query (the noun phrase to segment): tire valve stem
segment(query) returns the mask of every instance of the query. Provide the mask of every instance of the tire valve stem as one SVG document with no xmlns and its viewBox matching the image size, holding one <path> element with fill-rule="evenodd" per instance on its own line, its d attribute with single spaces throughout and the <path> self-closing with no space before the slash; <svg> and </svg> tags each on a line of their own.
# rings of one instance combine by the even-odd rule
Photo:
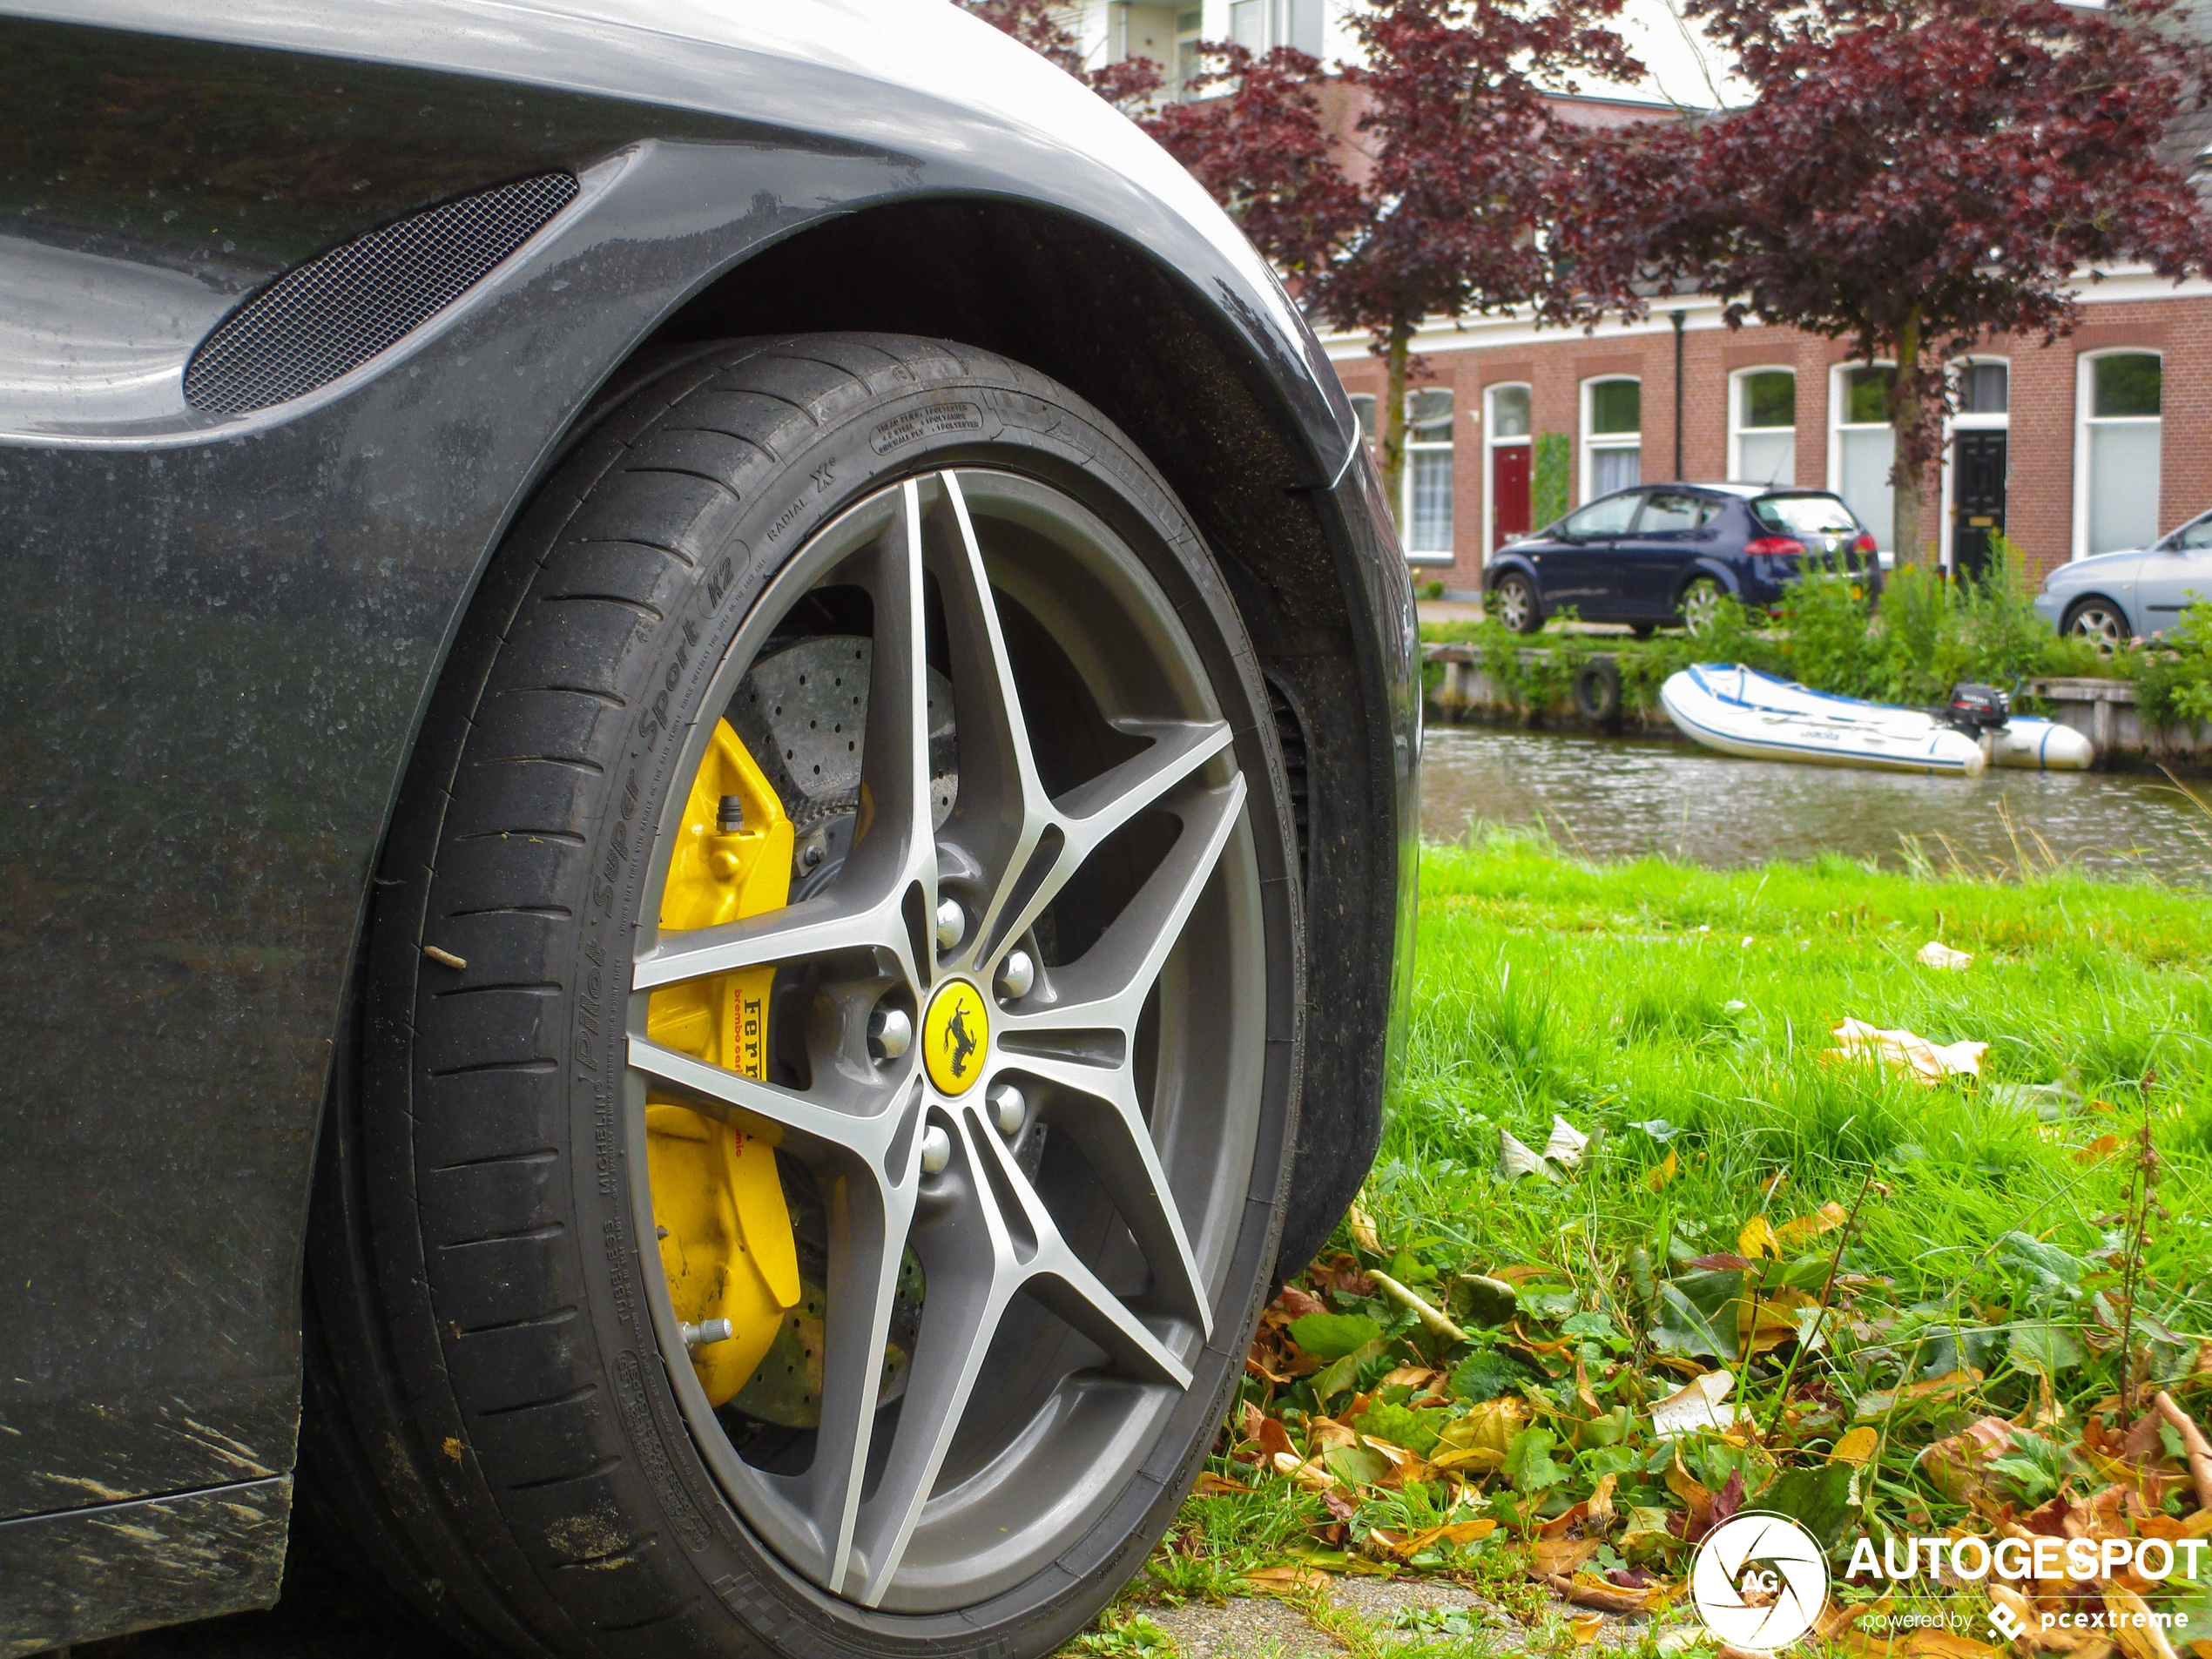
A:
<svg viewBox="0 0 2212 1659">
<path fill-rule="evenodd" d="M 690 1349 L 731 1340 L 734 1335 L 733 1323 L 727 1318 L 718 1318 L 702 1321 L 697 1324 L 680 1323 L 679 1330 L 684 1344 Z"/>
<path fill-rule="evenodd" d="M 724 795 L 719 798 L 718 815 L 718 831 L 723 834 L 738 834 L 743 832 L 745 826 L 744 803 L 742 798 L 737 795 Z"/>
</svg>

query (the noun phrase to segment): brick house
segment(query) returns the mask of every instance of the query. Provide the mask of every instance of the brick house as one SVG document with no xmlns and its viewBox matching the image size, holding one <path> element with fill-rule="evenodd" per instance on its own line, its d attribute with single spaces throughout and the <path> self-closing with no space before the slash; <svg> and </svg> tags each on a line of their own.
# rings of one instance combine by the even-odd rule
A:
<svg viewBox="0 0 2212 1659">
<path fill-rule="evenodd" d="M 1692 296 L 1635 326 L 1605 326 L 1594 334 L 1538 330 L 1512 317 L 1431 325 L 1414 342 L 1427 372 L 1413 390 L 1404 520 L 1410 560 L 1451 591 L 1479 590 L 1487 557 L 1506 537 L 1529 530 L 1537 444 L 1565 448 L 1565 508 L 1638 481 L 1750 479 L 1836 489 L 1886 545 L 1891 527 L 1889 433 L 1879 411 L 1880 372 L 1853 362 L 1847 345 L 1771 327 L 1724 327 L 1717 301 Z M 2068 559 L 2140 544 L 2212 505 L 2212 284 L 2121 275 L 2085 289 L 2082 326 L 2054 346 L 1999 336 L 1976 351 L 1940 475 L 1924 514 L 1936 552 L 1949 563 L 1960 529 L 1990 519 L 2022 548 L 2034 577 Z M 1346 388 L 1371 422 L 1384 371 L 1361 336 L 1326 341 Z"/>
<path fill-rule="evenodd" d="M 1889 434 L 1879 410 L 1882 371 L 1853 362 L 1848 345 L 1772 327 L 1724 327 L 1717 301 L 1689 295 L 1635 326 L 1607 325 L 1593 334 L 1539 330 L 1514 317 L 1431 324 L 1414 342 L 1427 371 L 1413 389 L 1404 520 L 1409 559 L 1452 593 L 1478 591 L 1487 557 L 1504 539 L 1533 528 L 1532 508 L 1571 507 L 1635 481 L 1750 479 L 1836 489 L 1886 545 L 1891 525 Z M 1997 336 L 1974 353 L 1942 468 L 1923 516 L 1938 556 L 1973 556 L 1978 518 L 2003 528 L 2026 555 L 2033 577 L 2068 559 L 2141 544 L 2212 505 L 2212 284 L 2121 274 L 2084 287 L 2081 327 L 2055 345 Z M 1347 389 L 1371 423 L 1384 372 L 1362 336 L 1336 336 L 1325 342 Z M 1532 502 L 1538 445 L 1564 456 L 1564 498 Z"/>
</svg>

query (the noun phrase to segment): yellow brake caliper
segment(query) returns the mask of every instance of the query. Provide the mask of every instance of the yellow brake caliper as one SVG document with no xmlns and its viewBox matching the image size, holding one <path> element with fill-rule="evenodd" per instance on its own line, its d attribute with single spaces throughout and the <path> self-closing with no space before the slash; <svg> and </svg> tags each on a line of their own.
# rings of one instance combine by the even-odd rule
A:
<svg viewBox="0 0 2212 1659">
<path fill-rule="evenodd" d="M 801 1294 L 794 1240 L 770 1138 L 745 1133 L 671 1101 L 649 1095 L 646 1110 L 648 1171 L 661 1258 L 676 1316 L 688 1326 L 728 1319 L 732 1335 L 691 1346 L 691 1360 L 709 1401 L 718 1406 L 742 1389 Z M 728 722 L 719 720 L 687 800 L 662 900 L 660 927 L 671 932 L 717 925 L 780 907 L 787 901 L 794 833 L 780 801 Z M 772 967 L 763 967 L 655 990 L 648 1005 L 648 1034 L 655 1042 L 751 1077 L 765 1079 Z M 725 800 L 742 806 L 742 814 L 725 813 Z"/>
</svg>

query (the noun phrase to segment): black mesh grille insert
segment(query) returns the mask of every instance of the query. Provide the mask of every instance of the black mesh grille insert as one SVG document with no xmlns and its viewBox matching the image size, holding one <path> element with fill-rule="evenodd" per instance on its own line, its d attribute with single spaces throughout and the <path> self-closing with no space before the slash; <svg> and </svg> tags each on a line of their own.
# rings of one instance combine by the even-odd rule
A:
<svg viewBox="0 0 2212 1659">
<path fill-rule="evenodd" d="M 227 317 L 197 349 L 185 372 L 185 397 L 194 408 L 232 415 L 258 410 L 304 395 L 358 367 L 450 304 L 523 244 L 577 195 L 577 181 L 566 172 L 551 172 L 501 185 L 409 216 L 334 248 L 286 274 Z"/>
</svg>

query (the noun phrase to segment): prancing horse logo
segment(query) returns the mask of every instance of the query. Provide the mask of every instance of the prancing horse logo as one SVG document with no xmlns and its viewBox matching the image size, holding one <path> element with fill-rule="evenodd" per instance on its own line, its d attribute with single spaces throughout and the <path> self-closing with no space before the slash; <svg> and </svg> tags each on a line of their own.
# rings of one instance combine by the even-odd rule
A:
<svg viewBox="0 0 2212 1659">
<path fill-rule="evenodd" d="M 931 1082 L 947 1096 L 958 1096 L 972 1087 L 985 1069 L 981 1062 L 989 1040 L 989 1006 L 976 986 L 963 978 L 945 982 L 929 1001 L 923 1024 L 923 1056 Z"/>
<path fill-rule="evenodd" d="M 964 1078 L 967 1072 L 967 1063 L 976 1049 L 976 1041 L 968 1026 L 968 1008 L 963 1006 L 954 1008 L 947 1024 L 948 1065 L 955 1078 Z"/>
</svg>

